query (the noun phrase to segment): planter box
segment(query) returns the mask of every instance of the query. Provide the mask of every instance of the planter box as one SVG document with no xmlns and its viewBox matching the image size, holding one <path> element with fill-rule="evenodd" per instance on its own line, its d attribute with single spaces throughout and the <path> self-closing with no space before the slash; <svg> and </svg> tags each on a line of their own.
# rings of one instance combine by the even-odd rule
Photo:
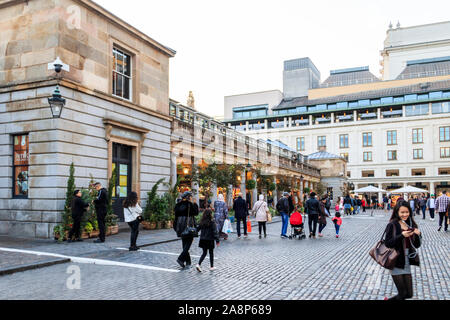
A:
<svg viewBox="0 0 450 320">
<path fill-rule="evenodd" d="M 54 238 L 55 240 L 59 240 L 60 235 L 58 234 L 60 233 L 54 233 Z M 65 235 L 63 241 L 66 241 L 68 238 L 68 233 L 70 232 L 66 231 L 65 230 Z"/>
<path fill-rule="evenodd" d="M 165 227 L 166 229 L 170 229 L 173 228 L 173 222 L 171 221 L 166 221 L 165 223 Z"/>
<path fill-rule="evenodd" d="M 109 226 L 107 229 L 106 234 L 107 236 L 112 235 L 118 234 L 119 232 L 119 227 L 117 226 Z"/>
<path fill-rule="evenodd" d="M 163 229 L 164 225 L 164 222 L 163 221 L 159 221 L 158 223 L 157 221 L 157 227 L 155 228 L 159 229 Z"/>
<path fill-rule="evenodd" d="M 81 235 L 81 238 L 84 239 L 89 239 L 89 233 L 85 232 L 84 231 Z"/>
<path fill-rule="evenodd" d="M 142 224 L 142 225 L 145 231 L 146 230 L 151 230 L 151 223 L 147 221 L 143 221 Z"/>
<path fill-rule="evenodd" d="M 99 236 L 100 232 L 97 230 L 93 231 L 89 234 L 90 239 L 91 238 L 97 238 Z"/>
</svg>

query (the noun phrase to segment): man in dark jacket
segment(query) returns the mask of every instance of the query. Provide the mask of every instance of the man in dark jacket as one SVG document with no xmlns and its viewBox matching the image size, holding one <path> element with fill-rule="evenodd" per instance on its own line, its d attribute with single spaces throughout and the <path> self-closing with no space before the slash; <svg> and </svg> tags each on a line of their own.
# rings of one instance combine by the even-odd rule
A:
<svg viewBox="0 0 450 320">
<path fill-rule="evenodd" d="M 246 201 L 242 198 L 242 193 L 239 193 L 238 198 L 234 201 L 233 208 L 233 209 L 235 213 L 236 222 L 237 234 L 239 240 L 241 236 L 240 224 L 242 220 L 244 231 L 244 237 L 246 238 L 248 237 L 247 232 L 247 223 L 248 209 L 248 205 Z"/>
<path fill-rule="evenodd" d="M 183 268 L 192 264 L 191 258 L 189 252 L 191 246 L 194 238 L 192 235 L 187 235 L 183 236 L 182 234 L 188 225 L 191 227 L 195 227 L 195 221 L 194 217 L 198 215 L 199 212 L 197 204 L 192 203 L 192 193 L 187 191 L 182 196 L 182 201 L 176 204 L 174 210 L 175 215 L 175 219 L 173 227 L 176 232 L 178 237 L 181 237 L 182 241 L 182 248 L 183 250 L 176 262 Z"/>
<path fill-rule="evenodd" d="M 290 211 L 289 204 L 289 199 L 288 201 L 289 193 L 285 192 L 282 198 L 278 201 L 277 206 L 277 210 L 280 214 L 282 218 L 282 225 L 281 238 L 289 238 L 286 234 L 289 221 L 289 209 Z"/>
<path fill-rule="evenodd" d="M 307 215 L 308 213 L 308 222 L 310 234 L 309 237 L 314 239 L 316 238 L 316 234 L 317 226 L 319 215 L 320 209 L 319 202 L 315 197 L 316 195 L 313 191 L 310 195 L 310 199 L 307 200 L 305 204 L 305 211 Z"/>
<path fill-rule="evenodd" d="M 294 211 L 295 208 L 294 207 L 292 195 L 292 191 L 291 191 L 288 198 L 289 207 L 289 211 L 288 215 L 290 216 Z"/>
<path fill-rule="evenodd" d="M 100 234 L 99 235 L 99 239 L 95 240 L 94 243 L 105 243 L 106 231 L 105 220 L 107 212 L 107 207 L 108 191 L 102 187 L 101 183 L 97 182 L 94 186 L 98 192 L 97 199 L 94 200 L 95 208 L 97 216 L 98 225 Z"/>
<path fill-rule="evenodd" d="M 80 228 L 82 218 L 85 211 L 88 206 L 89 208 L 89 204 L 85 203 L 81 198 L 82 194 L 80 190 L 75 190 L 74 195 L 74 197 L 72 203 L 72 212 L 73 224 L 72 228 L 69 233 L 68 238 L 68 242 L 72 242 L 72 239 L 74 235 L 76 240 L 77 241 L 83 241 L 80 236 L 81 231 Z"/>
</svg>

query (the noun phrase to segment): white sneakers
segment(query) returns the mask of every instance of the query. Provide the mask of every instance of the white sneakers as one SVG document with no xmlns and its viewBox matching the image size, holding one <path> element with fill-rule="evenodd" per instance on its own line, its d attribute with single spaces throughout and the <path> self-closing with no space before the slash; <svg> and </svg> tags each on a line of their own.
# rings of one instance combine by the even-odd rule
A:
<svg viewBox="0 0 450 320">
<path fill-rule="evenodd" d="M 202 272 L 202 270 L 201 266 L 197 264 L 196 266 L 196 270 L 199 272 Z M 211 267 L 210 270 L 213 271 L 217 269 L 215 267 Z"/>
</svg>

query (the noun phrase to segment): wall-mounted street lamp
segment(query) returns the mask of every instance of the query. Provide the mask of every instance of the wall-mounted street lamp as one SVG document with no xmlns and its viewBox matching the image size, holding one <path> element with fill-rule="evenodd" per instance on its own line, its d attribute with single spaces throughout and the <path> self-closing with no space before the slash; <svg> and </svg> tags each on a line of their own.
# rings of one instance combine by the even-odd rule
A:
<svg viewBox="0 0 450 320">
<path fill-rule="evenodd" d="M 57 85 L 55 89 L 51 98 L 48 98 L 49 105 L 50 105 L 53 118 L 60 118 L 62 110 L 65 104 L 66 100 L 62 97 L 59 89 L 59 85 Z M 49 64 L 48 68 L 49 70 L 54 69 L 57 74 L 58 74 L 63 70 L 70 71 L 69 66 L 65 65 L 60 59 L 59 56 L 54 62 Z"/>
</svg>

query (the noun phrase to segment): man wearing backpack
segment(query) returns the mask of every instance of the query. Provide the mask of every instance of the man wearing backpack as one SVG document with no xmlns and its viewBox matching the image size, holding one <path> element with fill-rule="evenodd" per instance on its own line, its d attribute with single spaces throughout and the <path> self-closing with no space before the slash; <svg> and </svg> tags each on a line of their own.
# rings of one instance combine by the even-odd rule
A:
<svg viewBox="0 0 450 320">
<path fill-rule="evenodd" d="M 310 195 L 310 199 L 306 201 L 305 206 L 305 211 L 308 215 L 308 222 L 310 234 L 309 237 L 310 238 L 316 239 L 316 233 L 317 225 L 319 217 L 320 207 L 319 201 L 315 198 L 316 195 L 313 191 Z"/>
<path fill-rule="evenodd" d="M 288 201 L 289 193 L 285 192 L 283 196 L 278 202 L 276 208 L 277 210 L 280 214 L 282 218 L 282 225 L 281 238 L 285 239 L 289 237 L 286 235 L 289 219 L 289 209 L 290 211 L 289 204 L 289 199 Z"/>
</svg>

